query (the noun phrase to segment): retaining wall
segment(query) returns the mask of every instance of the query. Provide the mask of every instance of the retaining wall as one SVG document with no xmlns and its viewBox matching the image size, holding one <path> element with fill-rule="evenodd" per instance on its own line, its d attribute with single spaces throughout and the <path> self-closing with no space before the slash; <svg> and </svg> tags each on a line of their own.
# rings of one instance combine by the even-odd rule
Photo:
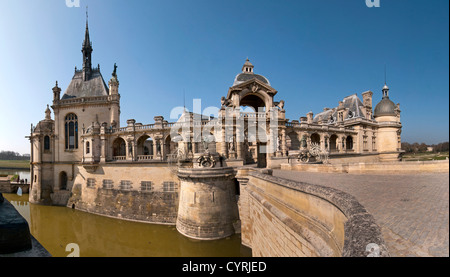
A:
<svg viewBox="0 0 450 277">
<path fill-rule="evenodd" d="M 241 224 L 242 240 L 243 244 L 251 248 L 254 256 L 275 256 L 336 257 L 340 256 L 349 257 L 359 257 L 368 256 L 371 252 L 366 251 L 369 244 L 376 244 L 375 254 L 382 256 L 389 256 L 388 252 L 379 227 L 372 216 L 367 211 L 353 196 L 331 188 L 292 181 L 256 172 L 240 172 L 237 179 L 240 181 L 241 193 L 239 204 Z"/>
</svg>

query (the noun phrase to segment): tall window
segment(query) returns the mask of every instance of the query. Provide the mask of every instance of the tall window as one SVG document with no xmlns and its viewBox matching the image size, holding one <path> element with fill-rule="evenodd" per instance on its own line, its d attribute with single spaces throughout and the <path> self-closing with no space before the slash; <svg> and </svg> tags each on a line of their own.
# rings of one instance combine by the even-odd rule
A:
<svg viewBox="0 0 450 277">
<path fill-rule="evenodd" d="M 50 138 L 49 136 L 45 136 L 44 139 L 44 149 L 45 151 L 49 151 L 50 149 Z"/>
<path fill-rule="evenodd" d="M 86 154 L 90 154 L 90 143 L 88 140 L 86 143 Z"/>
<path fill-rule="evenodd" d="M 77 116 L 74 114 L 68 114 L 65 119 L 65 148 L 68 149 L 78 149 L 78 123 Z"/>
</svg>

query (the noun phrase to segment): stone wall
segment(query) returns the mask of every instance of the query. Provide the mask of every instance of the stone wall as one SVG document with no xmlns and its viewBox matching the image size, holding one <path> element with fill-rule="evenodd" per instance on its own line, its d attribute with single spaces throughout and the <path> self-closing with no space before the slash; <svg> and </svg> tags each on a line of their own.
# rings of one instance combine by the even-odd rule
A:
<svg viewBox="0 0 450 277">
<path fill-rule="evenodd" d="M 10 179 L 9 175 L 8 177 L 0 177 L 0 194 L 1 192 L 6 193 L 12 193 L 11 183 L 9 177 Z"/>
<path fill-rule="evenodd" d="M 241 193 L 239 204 L 242 228 L 241 228 L 243 244 L 252 248 L 253 256 L 303 256 L 307 257 L 314 256 L 328 257 L 339 256 L 367 256 L 366 247 L 371 243 L 377 244 L 380 248 L 380 256 L 389 256 L 379 228 L 373 218 L 357 201 L 354 197 L 340 191 L 329 188 L 291 181 L 256 172 L 239 172 L 238 177 L 241 188 Z"/>
<path fill-rule="evenodd" d="M 67 204 L 68 207 L 103 215 L 123 219 L 164 224 L 175 224 L 178 210 L 179 194 L 179 181 L 170 168 L 162 164 L 140 164 L 124 164 L 109 164 L 100 166 L 93 172 L 87 172 L 81 164 L 76 167 L 76 176 L 71 190 L 72 194 Z"/>
<path fill-rule="evenodd" d="M 281 164 L 281 170 L 289 170 L 313 172 L 334 173 L 372 174 L 403 174 L 426 173 L 434 173 L 443 172 L 441 173 L 449 172 L 449 161 L 419 161 L 397 162 L 371 163 L 353 163 L 331 164 Z"/>
</svg>

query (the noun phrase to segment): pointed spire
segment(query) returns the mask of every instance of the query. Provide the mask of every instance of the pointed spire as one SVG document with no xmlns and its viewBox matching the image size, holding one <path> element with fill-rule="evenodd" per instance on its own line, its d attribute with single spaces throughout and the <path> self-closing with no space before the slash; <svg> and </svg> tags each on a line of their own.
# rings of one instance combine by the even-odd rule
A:
<svg viewBox="0 0 450 277">
<path fill-rule="evenodd" d="M 85 38 L 83 42 L 82 48 L 83 58 L 83 78 L 85 81 L 88 80 L 92 71 L 92 66 L 91 53 L 93 52 L 92 45 L 90 39 L 88 23 L 88 9 L 86 6 L 86 23 Z"/>
<path fill-rule="evenodd" d="M 91 52 L 92 50 L 92 43 L 90 41 L 89 31 L 88 22 L 88 7 L 86 7 L 86 25 L 85 34 L 85 38 L 83 42 L 83 49 L 91 48 Z"/>
</svg>

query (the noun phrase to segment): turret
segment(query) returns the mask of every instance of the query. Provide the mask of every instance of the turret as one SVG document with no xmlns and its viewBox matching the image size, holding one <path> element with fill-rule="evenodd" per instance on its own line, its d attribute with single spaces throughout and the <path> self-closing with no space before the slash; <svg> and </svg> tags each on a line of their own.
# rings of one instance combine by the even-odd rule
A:
<svg viewBox="0 0 450 277">
<path fill-rule="evenodd" d="M 398 106 L 400 105 L 395 105 L 389 98 L 389 87 L 385 84 L 382 90 L 382 99 L 376 106 L 374 112 L 374 117 L 378 124 L 377 149 L 380 154 L 380 161 L 396 161 L 399 159 L 400 153 L 399 145 L 401 140 L 399 136 L 402 126 L 400 122 L 400 112 Z"/>
<path fill-rule="evenodd" d="M 56 81 L 56 84 L 54 88 L 53 86 L 53 97 L 54 95 L 53 101 L 54 103 L 60 100 L 60 96 L 61 88 L 58 87 L 58 81 Z"/>
<path fill-rule="evenodd" d="M 109 94 L 112 95 L 117 95 L 120 93 L 118 92 L 119 82 L 117 76 L 117 66 L 118 65 L 114 64 L 114 70 L 112 74 L 112 77 L 108 83 L 109 87 Z"/>
<path fill-rule="evenodd" d="M 110 119 L 111 125 L 114 125 L 114 127 L 120 127 L 120 95 L 118 90 L 119 88 L 119 83 L 117 75 L 117 66 L 118 65 L 114 64 L 114 70 L 112 74 L 112 76 L 109 82 L 108 81 L 109 89 L 109 94 L 113 103 L 112 103 L 110 111 Z"/>
</svg>

